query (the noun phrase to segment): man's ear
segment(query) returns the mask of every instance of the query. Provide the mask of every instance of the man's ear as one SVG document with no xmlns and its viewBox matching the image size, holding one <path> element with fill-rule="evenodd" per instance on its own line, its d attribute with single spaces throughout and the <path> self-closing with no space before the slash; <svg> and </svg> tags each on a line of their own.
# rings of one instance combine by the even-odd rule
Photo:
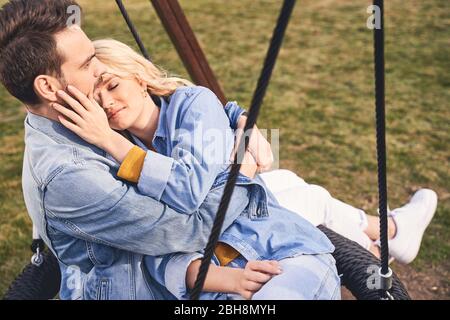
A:
<svg viewBox="0 0 450 320">
<path fill-rule="evenodd" d="M 35 78 L 33 85 L 34 89 L 36 93 L 42 100 L 46 101 L 55 102 L 59 100 L 56 94 L 57 91 L 63 89 L 61 84 L 59 80 L 54 77 L 47 75 L 40 75 Z"/>
</svg>

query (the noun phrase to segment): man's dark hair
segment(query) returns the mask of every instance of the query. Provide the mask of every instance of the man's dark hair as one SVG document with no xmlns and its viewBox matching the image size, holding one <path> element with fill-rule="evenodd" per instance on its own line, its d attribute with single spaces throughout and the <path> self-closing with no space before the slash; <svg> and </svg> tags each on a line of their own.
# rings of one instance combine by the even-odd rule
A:
<svg viewBox="0 0 450 320">
<path fill-rule="evenodd" d="M 41 102 L 33 88 L 34 79 L 39 75 L 46 74 L 61 78 L 61 66 L 64 58 L 58 53 L 54 35 L 66 28 L 71 14 L 67 12 L 70 5 L 78 5 L 76 1 L 68 0 L 10 0 L 0 9 L 0 80 L 10 93 L 25 104 L 34 105 Z"/>
</svg>

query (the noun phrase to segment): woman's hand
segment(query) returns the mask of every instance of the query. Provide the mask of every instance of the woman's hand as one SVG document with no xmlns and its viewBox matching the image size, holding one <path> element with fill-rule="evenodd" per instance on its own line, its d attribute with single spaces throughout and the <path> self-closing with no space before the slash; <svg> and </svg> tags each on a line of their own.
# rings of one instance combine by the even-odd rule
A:
<svg viewBox="0 0 450 320">
<path fill-rule="evenodd" d="M 58 97 L 66 103 L 71 109 L 63 106 L 57 103 L 52 104 L 55 110 L 59 112 L 58 119 L 63 125 L 81 137 L 82 139 L 103 149 L 105 144 L 110 140 L 114 133 L 114 131 L 110 128 L 106 114 L 99 104 L 91 97 L 89 98 L 74 87 L 69 85 L 67 88 L 71 95 L 60 89 L 57 93 Z"/>
<path fill-rule="evenodd" d="M 251 132 L 250 138 L 248 146 L 248 150 L 251 154 L 256 162 L 257 166 L 257 172 L 264 172 L 270 170 L 273 163 L 274 159 L 272 151 L 270 144 L 255 125 Z M 247 116 L 241 116 L 238 121 L 236 137 L 236 143 L 235 148 L 232 154 L 234 155 L 237 149 L 237 145 L 241 139 L 245 125 L 247 120 Z"/>
<path fill-rule="evenodd" d="M 107 115 L 99 104 L 94 100 L 92 96 L 88 97 L 74 87 L 69 85 L 68 90 L 71 95 L 61 90 L 57 92 L 58 97 L 66 103 L 71 109 L 63 106 L 57 103 L 52 104 L 53 108 L 60 113 L 58 116 L 59 121 L 67 128 L 72 131 L 86 141 L 97 146 L 107 152 L 112 156 L 120 163 L 124 160 L 129 151 L 134 145 L 124 137 L 110 127 L 108 122 Z"/>
<path fill-rule="evenodd" d="M 245 269 L 239 269 L 243 272 L 240 272 L 238 277 L 236 277 L 235 282 L 235 288 L 234 292 L 240 294 L 243 298 L 247 299 L 251 299 L 254 294 L 261 289 L 262 286 L 270 280 L 274 276 L 283 273 L 279 265 L 278 261 L 250 261 L 246 264 Z"/>
<path fill-rule="evenodd" d="M 282 272 L 278 262 L 276 261 L 249 261 L 246 265 L 244 269 L 231 267 L 217 266 L 211 263 L 209 267 L 203 287 L 203 291 L 208 292 L 214 292 L 235 293 L 239 294 L 246 299 L 251 299 L 254 294 L 268 281 L 274 276 Z M 202 260 L 198 259 L 191 262 L 188 267 L 186 273 L 186 284 L 189 289 L 193 288 L 199 272 L 201 261 Z"/>
</svg>

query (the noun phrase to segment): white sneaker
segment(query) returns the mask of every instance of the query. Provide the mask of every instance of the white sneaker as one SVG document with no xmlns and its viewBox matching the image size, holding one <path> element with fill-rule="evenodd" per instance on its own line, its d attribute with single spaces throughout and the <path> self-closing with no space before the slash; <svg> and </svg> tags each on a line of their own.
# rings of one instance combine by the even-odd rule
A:
<svg viewBox="0 0 450 320">
<path fill-rule="evenodd" d="M 437 205 L 437 194 L 433 190 L 427 189 L 420 189 L 413 195 L 407 204 L 390 212 L 390 217 L 392 217 L 396 225 L 396 233 L 393 239 L 389 240 L 389 247 L 390 255 L 400 262 L 406 264 L 412 262 L 418 253 L 424 232 L 432 219 L 435 213 Z"/>
</svg>

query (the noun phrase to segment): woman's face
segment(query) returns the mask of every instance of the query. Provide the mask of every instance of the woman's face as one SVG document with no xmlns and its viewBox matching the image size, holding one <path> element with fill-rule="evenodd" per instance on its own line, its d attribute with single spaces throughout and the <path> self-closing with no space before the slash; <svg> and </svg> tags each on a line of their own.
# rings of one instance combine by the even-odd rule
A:
<svg viewBox="0 0 450 320">
<path fill-rule="evenodd" d="M 145 89 L 135 78 L 121 78 L 115 75 L 109 73 L 104 75 L 102 80 L 94 91 L 94 97 L 103 108 L 107 115 L 110 127 L 116 130 L 125 130 L 131 127 L 137 120 L 143 111 L 145 100 L 144 95 Z"/>
</svg>

